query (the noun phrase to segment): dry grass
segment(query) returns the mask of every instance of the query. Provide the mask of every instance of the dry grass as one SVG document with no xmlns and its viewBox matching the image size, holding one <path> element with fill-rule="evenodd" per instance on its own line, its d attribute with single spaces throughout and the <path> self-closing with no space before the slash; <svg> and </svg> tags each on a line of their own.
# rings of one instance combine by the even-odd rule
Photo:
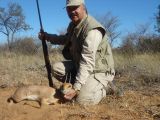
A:
<svg viewBox="0 0 160 120">
<path fill-rule="evenodd" d="M 147 75 L 149 74 L 155 76 L 159 75 L 160 67 L 159 68 L 160 62 L 160 53 L 156 53 L 158 54 L 148 54 L 136 55 L 131 57 L 130 55 L 130 57 L 121 55 L 117 55 L 117 53 L 114 57 L 115 61 L 115 65 L 116 69 L 122 69 L 127 71 L 130 70 L 135 69 L 140 71 L 137 72 L 141 72 L 143 74 Z"/>
<path fill-rule="evenodd" d="M 158 54 L 148 54 L 136 55 L 131 57 L 120 55 L 116 55 L 114 56 L 115 62 L 115 67 L 119 76 L 124 76 L 128 78 L 132 83 L 135 82 L 140 82 L 140 79 L 142 84 L 138 83 L 141 84 L 139 85 L 146 84 L 150 85 L 148 84 L 156 83 L 160 84 L 160 53 L 156 53 Z"/>
<path fill-rule="evenodd" d="M 1 84 L 7 84 L 8 86 L 12 86 L 20 84 L 45 84 L 47 81 L 46 72 L 47 74 L 46 70 L 43 56 L 41 55 L 30 56 L 26 55 L 11 53 L 1 53 L 0 56 L 0 80 Z M 52 62 L 57 61 L 63 58 L 60 56 L 55 57 L 53 56 L 50 57 L 50 58 Z"/>
<path fill-rule="evenodd" d="M 76 104 L 75 105 L 69 104 L 59 105 L 51 107 L 47 107 L 40 110 L 38 110 L 29 106 L 24 106 L 23 104 L 15 105 L 14 107 L 10 107 L 4 102 L 11 93 L 15 88 L 10 86 L 16 86 L 20 84 L 48 84 L 48 82 L 46 74 L 46 70 L 44 64 L 43 56 L 39 55 L 31 56 L 23 55 L 12 53 L 0 53 L 0 85 L 2 89 L 6 84 L 8 87 L 0 90 L 0 94 L 1 98 L 0 103 L 1 103 L 0 110 L 2 114 L 0 115 L 0 119 L 10 120 L 19 119 L 25 119 L 44 120 L 42 119 L 50 120 L 54 119 L 65 120 L 118 120 L 160 120 L 160 77 L 159 73 L 160 69 L 160 54 L 156 54 L 150 55 L 151 54 L 138 55 L 131 58 L 126 56 L 118 55 L 114 56 L 116 68 L 120 75 L 115 78 L 117 85 L 123 87 L 124 91 L 124 96 L 119 98 L 115 96 L 107 96 L 99 105 L 87 107 L 83 107 Z M 64 59 L 55 52 L 54 55 L 50 55 L 50 60 L 53 62 Z"/>
</svg>

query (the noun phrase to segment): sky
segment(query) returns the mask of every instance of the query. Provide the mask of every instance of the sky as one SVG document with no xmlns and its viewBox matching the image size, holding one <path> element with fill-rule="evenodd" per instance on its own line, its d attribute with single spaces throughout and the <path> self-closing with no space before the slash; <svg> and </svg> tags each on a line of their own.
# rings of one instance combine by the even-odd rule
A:
<svg viewBox="0 0 160 120">
<path fill-rule="evenodd" d="M 159 3 L 160 5 L 160 0 L 85 0 L 85 4 L 90 15 L 94 16 L 94 17 L 98 16 L 102 16 L 109 12 L 111 12 L 113 16 L 117 16 L 119 20 L 120 24 L 118 30 L 121 31 L 121 36 L 125 35 L 126 34 L 130 31 L 134 30 L 136 25 L 144 24 L 146 23 L 150 23 L 152 29 L 155 24 L 155 20 L 154 17 L 157 12 Z M 60 32 L 59 31 L 63 30 L 67 27 L 70 20 L 69 19 L 66 12 L 65 5 L 65 0 L 39 0 L 40 9 L 42 20 L 43 27 L 45 31 L 49 33 L 57 34 Z M 23 12 L 26 17 L 26 23 L 30 25 L 33 29 L 27 32 L 21 32 L 16 35 L 19 36 L 28 36 L 37 37 L 40 28 L 37 9 L 36 4 L 36 0 L 0 0 L 0 7 L 6 7 L 9 2 L 15 2 L 19 4 L 20 4 L 23 9 Z M 5 43 L 6 41 L 6 37 L 0 33 L 0 39 L 1 43 Z"/>
</svg>

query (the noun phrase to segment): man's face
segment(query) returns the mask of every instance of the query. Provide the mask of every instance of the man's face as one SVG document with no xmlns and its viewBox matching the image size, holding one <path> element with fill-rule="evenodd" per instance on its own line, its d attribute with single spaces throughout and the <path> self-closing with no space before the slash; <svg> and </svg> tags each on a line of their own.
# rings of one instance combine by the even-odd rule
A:
<svg viewBox="0 0 160 120">
<path fill-rule="evenodd" d="M 70 6 L 66 8 L 69 18 L 71 19 L 74 24 L 78 24 L 83 18 L 85 15 L 85 9 L 82 3 L 80 6 Z"/>
</svg>

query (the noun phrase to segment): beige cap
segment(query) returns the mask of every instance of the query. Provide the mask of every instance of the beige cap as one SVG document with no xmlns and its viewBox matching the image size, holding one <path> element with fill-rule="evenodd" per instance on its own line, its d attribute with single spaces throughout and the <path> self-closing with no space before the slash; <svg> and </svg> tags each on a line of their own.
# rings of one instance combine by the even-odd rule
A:
<svg viewBox="0 0 160 120">
<path fill-rule="evenodd" d="M 84 4 L 84 0 L 66 0 L 66 7 L 71 6 L 78 6 L 82 4 Z"/>
</svg>

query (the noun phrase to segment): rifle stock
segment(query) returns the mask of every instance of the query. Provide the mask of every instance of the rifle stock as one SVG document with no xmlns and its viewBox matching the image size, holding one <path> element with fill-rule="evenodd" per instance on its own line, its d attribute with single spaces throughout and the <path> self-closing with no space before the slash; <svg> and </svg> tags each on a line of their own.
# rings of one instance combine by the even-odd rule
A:
<svg viewBox="0 0 160 120">
<path fill-rule="evenodd" d="M 42 42 L 43 52 L 45 63 L 46 68 L 49 82 L 49 86 L 52 87 L 53 87 L 53 84 L 51 72 L 51 66 L 49 58 L 48 49 L 45 39 L 45 37 L 41 40 Z M 40 27 L 40 32 L 44 32 L 42 23 L 41 18 L 39 6 L 38 0 L 36 0 L 38 13 L 39 17 Z"/>
</svg>

